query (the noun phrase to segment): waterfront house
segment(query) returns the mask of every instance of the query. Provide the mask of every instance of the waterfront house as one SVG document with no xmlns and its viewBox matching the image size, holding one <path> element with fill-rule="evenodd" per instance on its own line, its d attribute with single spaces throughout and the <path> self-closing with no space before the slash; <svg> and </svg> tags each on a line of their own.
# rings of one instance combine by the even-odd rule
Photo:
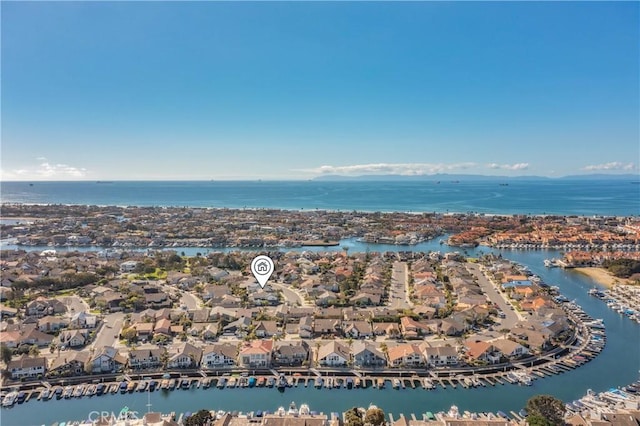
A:
<svg viewBox="0 0 640 426">
<path fill-rule="evenodd" d="M 502 354 L 490 343 L 486 341 L 467 341 L 465 345 L 466 356 L 473 361 L 494 364 L 500 362 Z"/>
<path fill-rule="evenodd" d="M 99 349 L 93 356 L 90 361 L 91 363 L 91 369 L 93 373 L 109 373 L 122 371 L 128 360 L 116 349 L 110 346 L 106 346 Z"/>
<path fill-rule="evenodd" d="M 76 375 L 81 375 L 85 373 L 85 367 L 90 357 L 90 353 L 87 351 L 77 351 L 66 351 L 51 360 L 47 373 L 47 377 L 73 376 Z"/>
<path fill-rule="evenodd" d="M 354 362 L 354 366 L 367 368 L 372 367 L 378 367 L 385 366 L 387 362 L 385 354 L 381 351 L 373 344 L 360 341 L 356 341 L 351 348 L 351 352 Z"/>
<path fill-rule="evenodd" d="M 432 367 L 436 367 L 458 365 L 458 355 L 457 351 L 454 347 L 448 346 L 428 347 L 428 346 L 424 348 L 424 354 L 425 360 L 428 365 Z"/>
<path fill-rule="evenodd" d="M 184 342 L 170 349 L 168 364 L 168 368 L 194 368 L 200 365 L 200 363 L 202 356 L 202 349 L 187 342 Z"/>
<path fill-rule="evenodd" d="M 390 367 L 415 367 L 425 365 L 425 359 L 423 354 L 418 345 L 406 343 L 408 344 L 400 344 L 388 349 L 388 359 Z"/>
<path fill-rule="evenodd" d="M 47 367 L 47 360 L 43 357 L 31 357 L 24 355 L 17 359 L 10 361 L 7 365 L 7 370 L 10 374 L 12 379 L 31 379 L 44 377 Z"/>
<path fill-rule="evenodd" d="M 261 367 L 268 367 L 271 363 L 273 347 L 273 341 L 269 339 L 264 340 L 256 340 L 240 348 L 239 357 L 239 366 L 250 368 Z"/>
<path fill-rule="evenodd" d="M 335 341 L 331 341 L 321 346 L 318 350 L 316 356 L 316 360 L 319 365 L 324 366 L 336 367 L 337 366 L 346 366 L 350 360 L 350 352 L 347 347 Z"/>
<path fill-rule="evenodd" d="M 278 342 L 273 353 L 273 364 L 279 366 L 300 366 L 308 360 L 309 355 L 309 351 L 307 343 L 303 341 L 299 342 Z"/>
<path fill-rule="evenodd" d="M 528 349 L 522 345 L 518 343 L 508 339 L 497 339 L 492 342 L 492 345 L 501 353 L 507 358 L 516 358 L 524 355 L 529 353 Z"/>
<path fill-rule="evenodd" d="M 201 363 L 201 367 L 209 369 L 227 367 L 235 365 L 238 353 L 238 349 L 235 345 L 227 344 L 216 344 L 207 346 L 203 349 L 203 353 Z"/>
<path fill-rule="evenodd" d="M 148 349 L 141 349 L 131 350 L 129 353 L 128 365 L 130 369 L 136 371 L 136 370 L 155 369 L 162 367 L 164 349 L 160 348 L 152 348 Z"/>
</svg>

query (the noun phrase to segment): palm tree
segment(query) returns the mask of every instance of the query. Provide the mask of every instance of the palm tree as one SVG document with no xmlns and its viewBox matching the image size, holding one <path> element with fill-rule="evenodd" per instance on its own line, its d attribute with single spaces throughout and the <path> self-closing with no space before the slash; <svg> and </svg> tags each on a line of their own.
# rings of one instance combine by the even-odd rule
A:
<svg viewBox="0 0 640 426">
<path fill-rule="evenodd" d="M 507 334 L 511 333 L 510 332 L 510 329 L 506 328 L 503 328 L 498 331 L 503 334 L 503 338 L 507 339 L 506 338 Z"/>
<path fill-rule="evenodd" d="M 315 344 L 315 366 L 317 367 L 319 364 L 319 350 L 321 346 L 320 342 L 316 341 Z"/>
<path fill-rule="evenodd" d="M 384 342 L 382 342 L 379 347 L 381 351 L 385 356 L 385 357 L 388 361 L 388 347 L 386 343 Z"/>
</svg>

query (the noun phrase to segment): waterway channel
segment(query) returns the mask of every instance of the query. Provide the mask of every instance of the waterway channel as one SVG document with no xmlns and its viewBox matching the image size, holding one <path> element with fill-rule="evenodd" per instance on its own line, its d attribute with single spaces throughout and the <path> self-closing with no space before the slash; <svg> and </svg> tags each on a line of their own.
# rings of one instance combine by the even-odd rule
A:
<svg viewBox="0 0 640 426">
<path fill-rule="evenodd" d="M 276 410 L 280 406 L 288 406 L 290 402 L 306 403 L 315 411 L 328 413 L 344 411 L 353 406 L 366 406 L 374 404 L 391 413 L 419 414 L 428 411 L 435 412 L 448 409 L 455 404 L 462 411 L 517 411 L 525 405 L 527 399 L 536 394 L 551 394 L 569 402 L 584 395 L 589 388 L 597 392 L 628 384 L 637 379 L 640 371 L 640 325 L 609 309 L 602 301 L 587 294 L 588 289 L 597 285 L 590 278 L 570 270 L 544 268 L 543 259 L 560 256 L 557 251 L 538 251 L 498 250 L 481 247 L 466 250 L 469 255 L 493 252 L 524 265 L 550 285 L 557 285 L 566 297 L 577 302 L 591 317 L 604 319 L 607 331 L 607 345 L 600 355 L 590 362 L 570 372 L 533 381 L 533 386 L 499 385 L 492 387 L 465 389 L 461 387 L 435 390 L 413 389 L 395 390 L 389 387 L 385 389 L 341 389 L 289 388 L 283 393 L 267 388 L 225 389 L 195 389 L 164 392 L 107 395 L 89 398 L 42 401 L 33 401 L 7 409 L 0 410 L 0 424 L 10 426 L 50 424 L 63 421 L 85 419 L 94 411 L 119 412 L 125 406 L 140 413 L 147 412 L 149 402 L 153 411 L 184 413 L 196 411 L 201 408 L 230 411 Z M 439 244 L 437 239 L 411 247 L 364 244 L 354 240 L 345 240 L 339 246 L 328 249 L 339 250 L 344 246 L 349 247 L 349 252 L 400 250 L 423 251 L 433 250 L 454 251 L 459 249 Z M 207 249 L 173 248 L 188 254 L 205 253 Z M 320 252 L 328 248 L 311 248 Z"/>
</svg>

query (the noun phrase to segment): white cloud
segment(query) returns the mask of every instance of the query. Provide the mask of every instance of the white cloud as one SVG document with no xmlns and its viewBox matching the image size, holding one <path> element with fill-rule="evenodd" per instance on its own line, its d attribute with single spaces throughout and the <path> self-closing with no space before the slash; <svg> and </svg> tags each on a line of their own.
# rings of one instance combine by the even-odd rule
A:
<svg viewBox="0 0 640 426">
<path fill-rule="evenodd" d="M 637 169 L 634 163 L 610 162 L 601 164 L 594 165 L 590 165 L 583 167 L 583 170 L 588 171 L 609 171 L 616 170 L 631 171 Z"/>
<path fill-rule="evenodd" d="M 43 157 L 36 158 L 40 163 L 32 167 L 9 170 L 0 170 L 0 179 L 5 180 L 48 180 L 77 179 L 82 178 L 86 176 L 88 172 L 86 168 L 81 168 L 59 163 L 53 164 Z"/>
<path fill-rule="evenodd" d="M 424 175 L 471 168 L 477 163 L 468 162 L 449 164 L 437 163 L 377 163 L 341 166 L 325 165 L 316 168 L 303 170 L 309 172 L 323 174 L 356 175 L 378 174 L 385 175 Z"/>
<path fill-rule="evenodd" d="M 499 169 L 515 171 L 522 170 L 527 170 L 529 167 L 529 163 L 525 163 L 505 164 L 492 163 L 487 165 L 490 169 Z"/>
</svg>

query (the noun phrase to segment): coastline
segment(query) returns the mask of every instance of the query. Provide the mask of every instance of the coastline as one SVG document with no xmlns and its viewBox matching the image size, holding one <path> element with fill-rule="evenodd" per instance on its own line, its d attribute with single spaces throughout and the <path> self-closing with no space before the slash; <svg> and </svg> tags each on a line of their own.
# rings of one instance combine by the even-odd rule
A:
<svg viewBox="0 0 640 426">
<path fill-rule="evenodd" d="M 600 267 L 577 267 L 572 269 L 579 273 L 587 276 L 599 284 L 609 288 L 613 287 L 616 284 L 620 284 L 633 285 L 636 283 L 629 279 L 616 277 L 609 272 L 605 269 Z"/>
</svg>

